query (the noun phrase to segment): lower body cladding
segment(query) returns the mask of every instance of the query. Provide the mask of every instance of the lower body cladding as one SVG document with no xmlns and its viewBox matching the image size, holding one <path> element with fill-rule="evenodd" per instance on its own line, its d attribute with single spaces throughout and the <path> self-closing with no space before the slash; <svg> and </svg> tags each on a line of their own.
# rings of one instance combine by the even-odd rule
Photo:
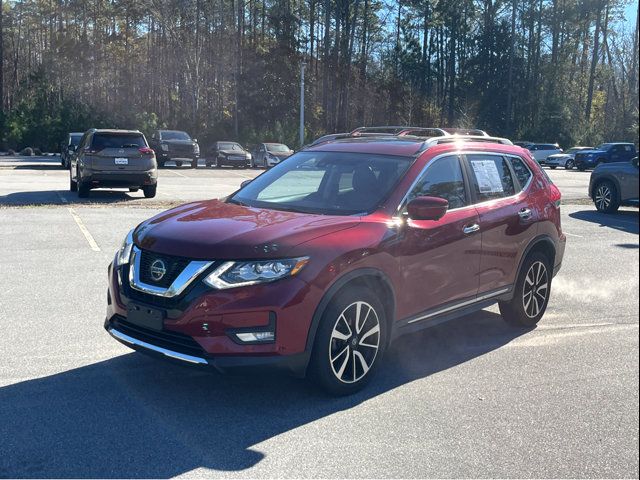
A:
<svg viewBox="0 0 640 480">
<path fill-rule="evenodd" d="M 157 182 L 157 170 L 150 171 L 126 172 L 106 172 L 94 171 L 89 175 L 83 175 L 82 181 L 93 188 L 104 187 L 122 188 L 133 187 L 138 187 L 150 185 L 155 185 Z"/>
<path fill-rule="evenodd" d="M 304 376 L 311 352 L 306 347 L 313 311 L 308 311 L 308 305 L 318 305 L 313 299 L 318 294 L 303 281 L 295 278 L 284 279 L 275 284 L 250 286 L 221 291 L 210 289 L 198 279 L 176 298 L 156 297 L 133 289 L 127 280 L 128 266 L 115 271 L 112 264 L 109 268 L 109 283 L 107 315 L 104 326 L 112 337 L 127 346 L 143 353 L 188 365 L 213 368 L 224 373 L 239 371 L 279 370 L 298 377 Z"/>
</svg>

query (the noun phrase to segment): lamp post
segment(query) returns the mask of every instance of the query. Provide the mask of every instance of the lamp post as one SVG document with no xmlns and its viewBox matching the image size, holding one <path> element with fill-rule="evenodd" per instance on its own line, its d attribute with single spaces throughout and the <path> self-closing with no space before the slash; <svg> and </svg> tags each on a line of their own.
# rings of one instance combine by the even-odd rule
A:
<svg viewBox="0 0 640 480">
<path fill-rule="evenodd" d="M 300 147 L 304 146 L 304 74 L 306 65 L 303 61 L 301 64 L 300 83 L 300 116 L 299 135 L 299 139 Z"/>
</svg>

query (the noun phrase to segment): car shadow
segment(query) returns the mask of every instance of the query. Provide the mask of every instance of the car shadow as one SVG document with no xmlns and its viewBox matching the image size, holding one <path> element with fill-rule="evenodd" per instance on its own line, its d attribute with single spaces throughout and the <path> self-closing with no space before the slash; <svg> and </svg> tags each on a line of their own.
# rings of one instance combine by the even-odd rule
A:
<svg viewBox="0 0 640 480">
<path fill-rule="evenodd" d="M 352 396 L 337 398 L 327 396 L 308 382 L 283 376 L 225 376 L 179 366 L 132 353 L 46 377 L 25 381 L 0 388 L 0 477 L 62 478 L 73 477 L 112 478 L 172 477 L 202 467 L 224 472 L 241 471 L 259 463 L 265 456 L 255 445 L 296 428 L 358 405 L 376 396 L 481 356 L 530 331 L 509 326 L 495 313 L 484 311 L 397 340 L 387 353 L 376 376 L 364 390 Z"/>
<path fill-rule="evenodd" d="M 568 215 L 572 218 L 597 224 L 601 227 L 607 227 L 628 233 L 639 234 L 639 213 L 637 209 L 634 210 L 621 210 L 613 214 L 609 214 L 601 213 L 596 210 L 584 210 L 571 213 Z"/>
<path fill-rule="evenodd" d="M 33 191 L 15 192 L 4 195 L 0 195 L 0 205 L 5 206 L 55 205 L 96 204 L 106 204 L 126 202 L 137 200 L 144 199 L 142 192 L 132 193 L 124 191 L 106 190 L 91 190 L 89 198 L 79 198 L 77 193 L 66 190 L 46 190 L 42 191 Z"/>
</svg>

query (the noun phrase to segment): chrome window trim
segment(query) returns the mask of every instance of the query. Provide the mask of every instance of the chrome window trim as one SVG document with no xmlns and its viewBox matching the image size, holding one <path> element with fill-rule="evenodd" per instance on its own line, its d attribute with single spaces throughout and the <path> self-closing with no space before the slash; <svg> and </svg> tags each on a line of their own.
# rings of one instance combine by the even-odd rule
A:
<svg viewBox="0 0 640 480">
<path fill-rule="evenodd" d="M 191 261 L 183 270 L 168 288 L 159 287 L 148 284 L 141 281 L 139 273 L 140 269 L 140 262 L 141 250 L 134 245 L 132 249 L 129 272 L 129 284 L 134 289 L 149 294 L 169 298 L 175 297 L 183 292 L 196 278 L 213 264 L 213 261 Z"/>
<path fill-rule="evenodd" d="M 509 153 L 505 153 L 478 151 L 454 151 L 440 154 L 429 161 L 423 168 L 412 183 L 399 204 L 393 217 L 397 217 L 402 214 L 402 210 L 409 195 L 416 186 L 418 182 L 426 172 L 431 165 L 441 158 L 448 156 L 455 156 L 459 157 L 469 155 L 479 154 L 502 157 L 515 158 L 521 160 L 525 166 L 529 171 L 531 175 L 526 185 L 522 186 L 521 190 L 510 196 L 485 201 L 476 203 L 472 203 L 463 207 L 447 210 L 447 213 L 465 209 L 504 200 L 513 199 L 517 197 L 529 188 L 535 176 L 528 164 L 523 158 L 517 155 Z M 520 184 L 519 179 L 515 179 Z"/>
<path fill-rule="evenodd" d="M 164 355 L 171 358 L 194 364 L 206 365 L 209 363 L 203 358 L 177 352 L 170 350 L 148 343 L 125 334 L 112 327 L 109 327 L 108 331 L 111 336 L 120 341 L 127 344 L 147 349 Z"/>
</svg>

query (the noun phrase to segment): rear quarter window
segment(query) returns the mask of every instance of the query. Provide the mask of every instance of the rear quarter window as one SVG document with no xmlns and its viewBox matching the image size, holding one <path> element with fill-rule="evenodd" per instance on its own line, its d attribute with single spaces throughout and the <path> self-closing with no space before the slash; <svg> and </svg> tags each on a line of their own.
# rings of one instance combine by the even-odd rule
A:
<svg viewBox="0 0 640 480">
<path fill-rule="evenodd" d="M 529 182 L 533 175 L 532 173 L 523 160 L 519 158 L 515 158 L 511 157 L 510 161 L 516 177 L 522 189 L 524 189 Z"/>
<path fill-rule="evenodd" d="M 473 186 L 477 200 L 481 202 L 512 196 L 516 193 L 515 183 L 513 178 L 507 161 L 504 157 L 495 155 L 472 154 L 467 156 L 468 161 L 471 168 Z"/>
</svg>

